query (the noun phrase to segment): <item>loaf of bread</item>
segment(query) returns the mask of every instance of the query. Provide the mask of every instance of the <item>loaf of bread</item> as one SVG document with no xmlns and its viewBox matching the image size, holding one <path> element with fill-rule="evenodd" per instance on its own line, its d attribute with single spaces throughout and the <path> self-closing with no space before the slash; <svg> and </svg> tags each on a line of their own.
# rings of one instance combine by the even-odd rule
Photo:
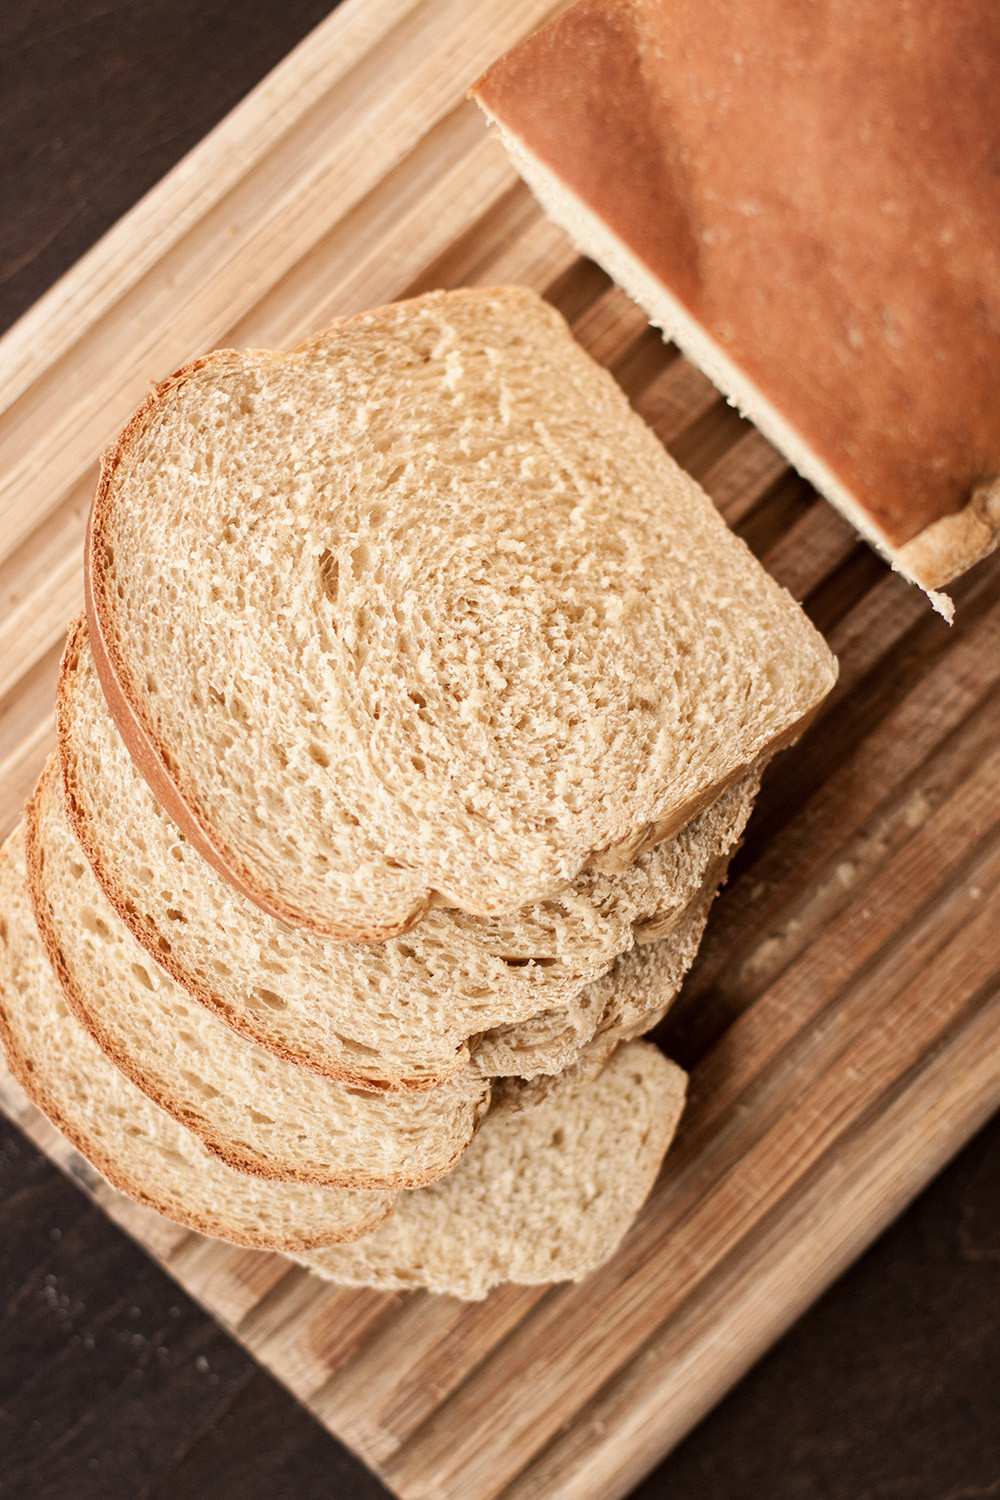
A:
<svg viewBox="0 0 1000 1500">
<path fill-rule="evenodd" d="M 356 1246 L 340 1246 L 299 1257 L 310 1269 L 339 1282 L 389 1289 L 423 1289 L 478 1300 L 497 1282 L 532 1284 L 583 1279 L 616 1249 L 650 1191 L 684 1106 L 685 1074 L 648 1043 L 634 1042 L 620 1047 L 596 1078 L 553 1093 L 529 1110 L 498 1108 L 489 1113 L 475 1141 L 451 1174 L 429 1188 L 400 1195 L 394 1216 Z"/>
<path fill-rule="evenodd" d="M 388 1192 L 361 1192 L 252 1178 L 210 1155 L 189 1131 L 153 1103 L 113 1065 L 73 1015 L 36 932 L 26 888 L 23 830 L 19 828 L 0 851 L 0 1036 L 10 1070 L 31 1100 L 115 1188 L 183 1225 L 245 1246 L 291 1251 L 327 1245 L 366 1233 L 391 1212 L 396 1194 Z"/>
<path fill-rule="evenodd" d="M 920 0 L 889 8 L 875 0 L 828 0 L 819 8 L 782 0 L 767 6 L 720 0 L 582 0 L 494 65 L 474 90 L 542 204 L 790 459 L 905 575 L 926 587 L 944 613 L 950 602 L 933 592 L 995 547 L 1000 536 L 1000 409 L 995 374 L 1000 365 L 1000 201 L 996 189 L 996 122 L 1000 112 L 1000 11 L 980 0 Z"/>
<path fill-rule="evenodd" d="M 670 837 L 800 729 L 836 675 L 823 640 L 634 413 L 614 380 L 577 346 L 560 316 L 532 292 L 511 288 L 438 293 L 341 321 L 288 354 L 215 352 L 157 386 L 105 459 L 87 540 L 87 590 L 91 641 L 108 704 L 130 750 L 160 801 L 200 852 L 256 903 L 284 922 L 339 940 L 385 940 L 438 904 L 499 918 L 560 893 L 586 868 L 624 869 L 640 850 Z"/>
<path fill-rule="evenodd" d="M 587 1039 L 602 1017 L 591 986 L 633 942 L 673 935 L 707 886 L 713 890 L 750 814 L 758 781 L 745 776 L 679 834 L 646 852 L 618 875 L 587 871 L 560 895 L 502 920 L 433 908 L 406 936 L 373 945 L 343 944 L 287 927 L 244 897 L 203 860 L 159 805 L 129 757 L 105 706 L 82 619 L 71 629 L 60 673 L 57 710 L 61 759 L 73 828 L 110 903 L 134 937 L 171 977 L 228 1024 L 276 1055 L 359 1087 L 404 1089 L 435 1086 L 467 1065 L 471 1038 L 482 1035 L 477 1061 L 483 1072 L 509 1072 L 491 1041 L 500 1032 L 505 1055 L 531 1072 L 560 1070 L 574 1045 Z M 685 953 L 691 949 L 689 933 L 680 941 Z"/>
<path fill-rule="evenodd" d="M 472 1063 L 484 1076 L 529 1078 L 560 1073 L 573 1067 L 585 1049 L 595 1056 L 594 1042 L 609 1041 L 613 1044 L 644 1034 L 658 1024 L 675 998 L 696 955 L 721 874 L 720 870 L 693 902 L 688 915 L 671 937 L 644 943 L 618 958 L 608 973 L 586 987 L 566 1006 L 512 1026 L 500 1027 L 484 1036 L 472 1052 Z"/>
</svg>

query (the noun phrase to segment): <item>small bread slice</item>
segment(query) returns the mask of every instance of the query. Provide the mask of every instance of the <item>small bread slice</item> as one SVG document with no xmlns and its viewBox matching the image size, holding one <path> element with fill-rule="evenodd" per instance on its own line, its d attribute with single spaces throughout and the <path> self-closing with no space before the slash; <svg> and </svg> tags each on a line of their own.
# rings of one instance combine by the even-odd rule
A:
<svg viewBox="0 0 1000 1500">
<path fill-rule="evenodd" d="M 619 1047 L 597 1078 L 553 1093 L 530 1109 L 492 1109 L 475 1141 L 452 1174 L 426 1189 L 401 1195 L 393 1218 L 357 1246 L 337 1247 L 299 1257 L 311 1269 L 336 1282 L 388 1289 L 423 1288 L 467 1299 L 480 1299 L 497 1283 L 539 1284 L 581 1280 L 614 1253 L 649 1193 L 683 1109 L 686 1075 L 649 1043 L 635 1042 Z"/>
<path fill-rule="evenodd" d="M 435 293 L 341 321 L 289 353 L 216 351 L 156 386 L 106 457 L 90 518 L 86 580 L 92 643 L 110 711 L 155 794 L 197 848 L 256 903 L 283 921 L 338 940 L 379 941 L 405 930 L 434 903 L 495 918 L 558 894 L 592 863 L 620 870 L 641 850 L 673 835 L 765 756 L 795 737 L 835 680 L 834 658 L 797 605 L 768 575 L 632 409 L 614 380 L 575 343 L 563 319 L 532 292 L 516 287 Z"/>
<path fill-rule="evenodd" d="M 433 1092 L 405 1094 L 373 1093 L 331 1081 L 278 1058 L 238 1036 L 152 963 L 108 904 L 69 826 L 56 756 L 52 756 L 26 812 L 26 837 L 29 889 L 39 933 L 74 1015 L 133 1084 L 200 1138 L 206 1147 L 232 1168 L 266 1178 L 362 1189 L 412 1187 L 428 1183 L 449 1170 L 469 1143 L 489 1102 L 490 1084 L 468 1068 Z"/>
<path fill-rule="evenodd" d="M 361 1192 L 258 1180 L 234 1171 L 206 1151 L 196 1137 L 155 1105 L 112 1064 L 72 1014 L 36 932 L 26 888 L 23 830 L 19 828 L 0 851 L 0 1036 L 11 1072 L 32 1101 L 112 1186 L 186 1227 L 242 1245 L 291 1252 L 348 1240 L 367 1233 L 391 1213 L 395 1195 L 388 1192 Z"/>
<path fill-rule="evenodd" d="M 435 1086 L 466 1066 L 470 1037 L 502 1026 L 508 1036 L 518 1022 L 576 1003 L 576 997 L 638 938 L 668 935 L 676 928 L 713 867 L 738 841 L 753 804 L 757 778 L 747 775 L 677 836 L 646 853 L 618 875 L 588 871 L 559 897 L 502 920 L 433 908 L 406 936 L 378 945 L 343 944 L 289 928 L 254 905 L 207 864 L 165 813 L 136 769 L 108 713 L 82 618 L 70 631 L 59 679 L 57 710 L 61 761 L 71 823 L 106 896 L 134 937 L 169 975 L 233 1028 L 275 1054 L 336 1079 L 370 1088 L 412 1089 Z"/>
</svg>

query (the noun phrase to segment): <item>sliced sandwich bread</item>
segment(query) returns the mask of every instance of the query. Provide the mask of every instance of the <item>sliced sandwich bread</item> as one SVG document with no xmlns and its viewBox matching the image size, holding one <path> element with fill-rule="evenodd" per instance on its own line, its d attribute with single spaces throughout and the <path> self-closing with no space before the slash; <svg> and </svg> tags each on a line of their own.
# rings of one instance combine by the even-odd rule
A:
<svg viewBox="0 0 1000 1500">
<path fill-rule="evenodd" d="M 242 1245 L 287 1251 L 300 1250 L 354 1238 L 370 1231 L 392 1211 L 394 1193 L 362 1192 L 259 1180 L 233 1170 L 205 1150 L 197 1138 L 145 1096 L 110 1061 L 74 1017 L 37 934 L 27 893 L 23 833 L 19 828 L 0 852 L 0 1035 L 11 1072 L 32 1101 L 114 1187 L 183 1225 Z"/>
<path fill-rule="evenodd" d="M 69 826 L 57 760 L 53 755 L 26 810 L 26 848 L 30 892 L 38 930 L 74 1015 L 133 1084 L 200 1138 L 208 1149 L 235 1169 L 265 1177 L 365 1189 L 411 1187 L 427 1183 L 449 1170 L 469 1143 L 489 1102 L 489 1083 L 467 1068 L 433 1091 L 406 1094 L 366 1091 L 327 1079 L 277 1057 L 236 1034 L 149 960 L 106 900 Z"/>
<path fill-rule="evenodd" d="M 581 1280 L 614 1252 L 648 1195 L 683 1110 L 686 1075 L 649 1043 L 633 1042 L 620 1047 L 595 1079 L 556 1092 L 530 1110 L 500 1109 L 491 1111 L 472 1146 L 452 1174 L 430 1187 L 400 1196 L 394 1217 L 356 1246 L 337 1247 L 301 1256 L 302 1262 L 323 1276 L 342 1283 L 389 1289 L 423 1288 L 468 1299 L 481 1299 L 491 1286 L 503 1282 L 531 1284 Z"/>
<path fill-rule="evenodd" d="M 558 897 L 501 920 L 433 908 L 406 936 L 378 945 L 342 944 L 291 928 L 262 912 L 207 864 L 162 808 L 138 773 L 107 711 L 82 619 L 71 630 L 60 674 L 57 709 L 61 763 L 73 828 L 110 903 L 134 937 L 169 975 L 233 1028 L 275 1054 L 333 1078 L 370 1088 L 410 1089 L 433 1086 L 462 1069 L 469 1059 L 470 1039 L 502 1027 L 506 1046 L 538 1044 L 535 1016 L 558 1016 L 635 941 L 672 934 L 739 839 L 752 806 L 757 778 L 745 776 L 673 839 L 660 843 L 619 874 L 585 873 Z M 567 1012 L 554 1026 L 584 1035 Z M 516 1026 L 523 1021 L 530 1028 L 519 1043 Z"/>
<path fill-rule="evenodd" d="M 834 681 L 835 665 L 821 638 L 635 414 L 614 381 L 574 342 L 562 318 L 530 291 L 507 288 L 436 293 L 344 320 L 289 353 L 217 351 L 157 386 L 106 456 L 89 526 L 86 585 L 93 647 L 108 703 L 127 744 L 160 801 L 203 855 L 257 904 L 285 922 L 338 940 L 381 940 L 403 931 L 435 904 L 501 918 L 564 890 L 585 867 L 622 870 L 640 850 L 670 837 L 775 748 L 795 737 Z"/>
</svg>

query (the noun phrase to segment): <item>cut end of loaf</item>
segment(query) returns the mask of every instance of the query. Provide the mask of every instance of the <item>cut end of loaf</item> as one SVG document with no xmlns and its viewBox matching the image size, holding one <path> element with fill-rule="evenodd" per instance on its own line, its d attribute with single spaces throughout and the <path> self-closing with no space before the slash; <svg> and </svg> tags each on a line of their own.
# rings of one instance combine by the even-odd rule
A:
<svg viewBox="0 0 1000 1500">
<path fill-rule="evenodd" d="M 936 523 L 899 548 L 895 545 L 820 457 L 707 332 L 691 316 L 622 240 L 509 130 L 501 125 L 499 133 L 511 158 L 545 210 L 565 230 L 581 253 L 594 260 L 635 300 L 666 339 L 671 340 L 788 459 L 794 468 L 849 519 L 863 538 L 902 576 L 925 591 L 934 609 L 950 623 L 954 616 L 954 601 L 940 589 L 1000 546 L 1000 527 L 977 494 L 963 510 Z"/>
</svg>

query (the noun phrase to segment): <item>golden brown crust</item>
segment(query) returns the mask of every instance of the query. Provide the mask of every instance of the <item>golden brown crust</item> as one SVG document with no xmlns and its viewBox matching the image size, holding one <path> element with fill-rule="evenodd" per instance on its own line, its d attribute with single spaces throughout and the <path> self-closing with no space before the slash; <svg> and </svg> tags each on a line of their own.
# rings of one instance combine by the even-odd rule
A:
<svg viewBox="0 0 1000 1500">
<path fill-rule="evenodd" d="M 44 853 L 39 835 L 39 805 L 54 781 L 62 796 L 57 757 L 52 754 L 25 809 L 25 846 L 28 876 L 27 887 L 39 935 L 72 1014 L 119 1071 L 144 1095 L 198 1138 L 207 1150 L 235 1171 L 272 1182 L 294 1182 L 353 1191 L 391 1191 L 421 1187 L 446 1174 L 456 1163 L 468 1142 L 454 1149 L 445 1164 L 428 1173 L 401 1173 L 391 1179 L 357 1171 L 346 1173 L 332 1165 L 329 1171 L 311 1171 L 258 1155 L 218 1134 L 212 1123 L 185 1107 L 155 1084 L 93 1013 L 85 1001 L 69 967 L 54 926 L 44 877 Z M 477 1128 L 488 1103 L 488 1094 L 476 1121 Z"/>
<path fill-rule="evenodd" d="M 1000 406 L 995 397 L 995 371 L 1000 365 L 1000 208 L 995 189 L 993 123 L 1000 112 L 1000 12 L 978 0 L 943 7 L 927 0 L 888 13 L 876 0 L 839 0 L 811 10 L 786 0 L 775 7 L 745 6 L 734 0 L 583 0 L 491 68 L 474 92 L 486 109 L 624 242 L 852 496 L 902 567 L 933 589 L 994 548 L 1000 526 L 995 511 L 968 504 L 971 492 L 1000 472 Z"/>
<path fill-rule="evenodd" d="M 160 943 L 161 935 L 144 912 L 131 902 L 111 874 L 84 810 L 86 800 L 78 783 L 78 760 L 72 734 L 72 715 L 68 709 L 90 624 L 83 614 L 70 627 L 60 667 L 56 699 L 57 736 L 67 812 L 72 829 L 110 905 L 138 943 L 175 982 L 233 1030 L 283 1060 L 304 1067 L 332 1080 L 373 1092 L 425 1093 L 448 1082 L 467 1063 L 467 1049 L 457 1054 L 452 1071 L 432 1078 L 411 1079 L 401 1076 L 375 1078 L 346 1066 L 337 1067 L 286 1043 L 264 1028 L 250 1011 L 234 1014 L 218 993 L 195 981 L 190 974 Z"/>
<path fill-rule="evenodd" d="M 939 589 L 991 554 L 1000 544 L 1000 479 L 977 487 L 967 505 L 960 511 L 937 520 L 898 549 L 897 557 L 906 572 L 927 590 Z"/>
</svg>

